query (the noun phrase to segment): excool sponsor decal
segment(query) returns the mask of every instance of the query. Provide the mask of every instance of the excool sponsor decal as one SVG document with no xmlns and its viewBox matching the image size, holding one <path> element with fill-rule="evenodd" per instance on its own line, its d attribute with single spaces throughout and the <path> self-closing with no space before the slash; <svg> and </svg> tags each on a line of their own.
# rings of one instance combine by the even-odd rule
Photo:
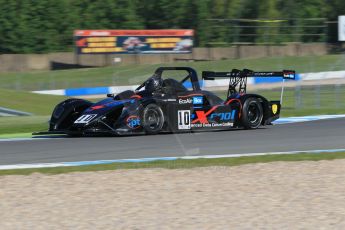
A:
<svg viewBox="0 0 345 230">
<path fill-rule="evenodd" d="M 209 123 L 209 121 L 217 120 L 218 121 L 229 121 L 234 120 L 235 116 L 236 110 L 232 110 L 231 112 L 226 112 L 212 113 L 212 109 L 206 112 L 204 111 L 195 111 L 195 114 L 192 114 L 191 118 L 193 119 L 193 123 L 195 123 L 199 122 L 205 124 Z"/>
<path fill-rule="evenodd" d="M 224 121 L 233 120 L 235 115 L 235 112 L 237 111 L 233 110 L 231 111 L 233 112 L 226 112 L 216 113 L 212 113 L 210 117 L 211 117 L 211 119 L 219 118 L 219 120 Z"/>
</svg>

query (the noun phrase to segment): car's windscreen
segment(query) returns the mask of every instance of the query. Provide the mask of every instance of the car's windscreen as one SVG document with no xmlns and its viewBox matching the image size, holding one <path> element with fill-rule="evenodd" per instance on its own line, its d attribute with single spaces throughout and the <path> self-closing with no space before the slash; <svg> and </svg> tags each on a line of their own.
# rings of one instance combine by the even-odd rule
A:
<svg viewBox="0 0 345 230">
<path fill-rule="evenodd" d="M 167 70 L 162 72 L 162 76 L 161 74 L 163 80 L 166 79 L 174 79 L 178 81 L 179 82 L 180 82 L 188 76 L 188 72 L 187 71 L 179 70 Z M 190 79 L 187 79 L 186 82 L 190 82 Z"/>
</svg>

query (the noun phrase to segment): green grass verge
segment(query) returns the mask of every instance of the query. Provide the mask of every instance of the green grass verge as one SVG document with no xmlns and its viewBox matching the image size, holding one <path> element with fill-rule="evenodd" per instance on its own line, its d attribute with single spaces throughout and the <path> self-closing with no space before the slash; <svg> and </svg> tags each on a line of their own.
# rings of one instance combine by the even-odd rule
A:
<svg viewBox="0 0 345 230">
<path fill-rule="evenodd" d="M 23 111 L 35 114 L 36 115 L 50 115 L 54 108 L 56 104 L 67 98 L 63 96 L 47 95 L 43 95 L 27 92 L 21 91 L 17 91 L 5 89 L 0 89 L 0 107 L 6 107 L 11 109 Z"/>
<path fill-rule="evenodd" d="M 197 62 L 182 62 L 162 64 L 131 65 L 111 67 L 86 69 L 80 69 L 56 71 L 49 71 L 18 73 L 0 73 L 0 82 L 1 88 L 5 88 L 29 91 L 43 89 L 51 89 L 100 86 L 119 85 L 138 84 L 151 75 L 158 66 L 190 66 L 196 68 L 199 72 L 203 70 L 225 71 L 229 71 L 234 68 L 240 69 L 247 68 L 259 71 L 262 70 L 272 70 L 293 69 L 300 73 L 303 72 L 312 72 L 341 70 L 345 69 L 344 63 L 345 59 L 345 55 L 326 55 L 324 56 L 286 57 L 277 57 L 250 59 L 235 59 L 215 61 Z"/>
<path fill-rule="evenodd" d="M 337 90 L 335 86 L 331 86 L 321 85 L 318 89 L 314 87 L 306 86 L 301 87 L 300 91 L 293 88 L 289 88 L 285 90 L 283 100 L 283 104 L 281 114 L 282 117 L 296 116 L 315 115 L 338 114 L 345 114 L 345 95 L 344 86 Z M 276 99 L 280 100 L 280 88 L 275 90 L 271 90 L 259 91 L 258 93 L 264 96 L 270 100 Z"/>
<path fill-rule="evenodd" d="M 283 102 L 281 114 L 281 117 L 315 115 L 340 114 L 345 114 L 345 86 L 343 85 L 336 89 L 336 86 L 322 85 L 318 89 L 313 86 L 301 86 L 300 91 L 295 88 L 286 88 L 284 92 Z M 265 97 L 269 100 L 280 100 L 281 89 L 272 89 L 270 90 L 248 91 L 248 93 L 256 93 L 261 95 Z M 220 92 L 216 92 L 220 97 L 224 98 L 226 94 L 226 91 Z"/>
<path fill-rule="evenodd" d="M 48 128 L 48 121 L 50 117 L 48 116 L 24 116 L 22 117 L 0 117 L 0 138 L 18 137 L 22 137 L 24 132 L 25 133 L 31 133 L 36 131 L 40 131 L 47 130 Z"/>
<path fill-rule="evenodd" d="M 232 158 L 204 159 L 181 160 L 181 159 L 173 161 L 156 161 L 141 163 L 117 163 L 97 165 L 87 166 L 63 167 L 50 168 L 28 169 L 4 170 L 0 170 L 0 175 L 28 175 L 33 173 L 54 174 L 77 172 L 102 171 L 110 170 L 125 169 L 161 168 L 171 169 L 190 168 L 200 167 L 221 166 L 235 166 L 247 164 L 260 163 L 264 163 L 280 161 L 317 161 L 324 160 L 345 159 L 345 152 L 341 152 L 339 153 L 326 153 L 316 154 L 306 153 L 296 154 L 256 156 Z"/>
<path fill-rule="evenodd" d="M 29 133 L 14 133 L 0 134 L 0 139 L 4 139 L 19 138 L 30 138 L 32 137 L 32 133 L 31 132 Z"/>
</svg>

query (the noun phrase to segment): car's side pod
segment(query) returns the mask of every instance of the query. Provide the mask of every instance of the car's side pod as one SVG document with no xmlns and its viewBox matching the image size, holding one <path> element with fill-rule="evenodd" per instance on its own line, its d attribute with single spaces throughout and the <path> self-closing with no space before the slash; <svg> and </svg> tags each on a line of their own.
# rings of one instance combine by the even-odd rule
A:
<svg viewBox="0 0 345 230">
<path fill-rule="evenodd" d="M 81 99 L 68 99 L 60 103 L 54 108 L 50 121 L 49 127 L 49 131 L 54 131 L 65 130 L 72 126 L 74 121 L 78 118 L 79 114 L 92 105 L 93 103 L 89 101 Z"/>
</svg>

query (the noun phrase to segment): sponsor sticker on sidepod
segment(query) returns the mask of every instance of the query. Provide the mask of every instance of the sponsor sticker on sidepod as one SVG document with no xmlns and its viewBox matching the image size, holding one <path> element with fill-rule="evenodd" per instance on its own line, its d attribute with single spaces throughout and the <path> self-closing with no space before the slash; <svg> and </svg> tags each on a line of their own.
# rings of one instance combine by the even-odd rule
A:
<svg viewBox="0 0 345 230">
<path fill-rule="evenodd" d="M 193 97 L 193 104 L 195 105 L 199 105 L 203 104 L 203 97 L 201 96 L 195 96 L 197 97 Z"/>
<path fill-rule="evenodd" d="M 186 98 L 188 99 L 179 99 L 179 104 L 190 104 L 194 101 L 190 98 Z"/>
</svg>

